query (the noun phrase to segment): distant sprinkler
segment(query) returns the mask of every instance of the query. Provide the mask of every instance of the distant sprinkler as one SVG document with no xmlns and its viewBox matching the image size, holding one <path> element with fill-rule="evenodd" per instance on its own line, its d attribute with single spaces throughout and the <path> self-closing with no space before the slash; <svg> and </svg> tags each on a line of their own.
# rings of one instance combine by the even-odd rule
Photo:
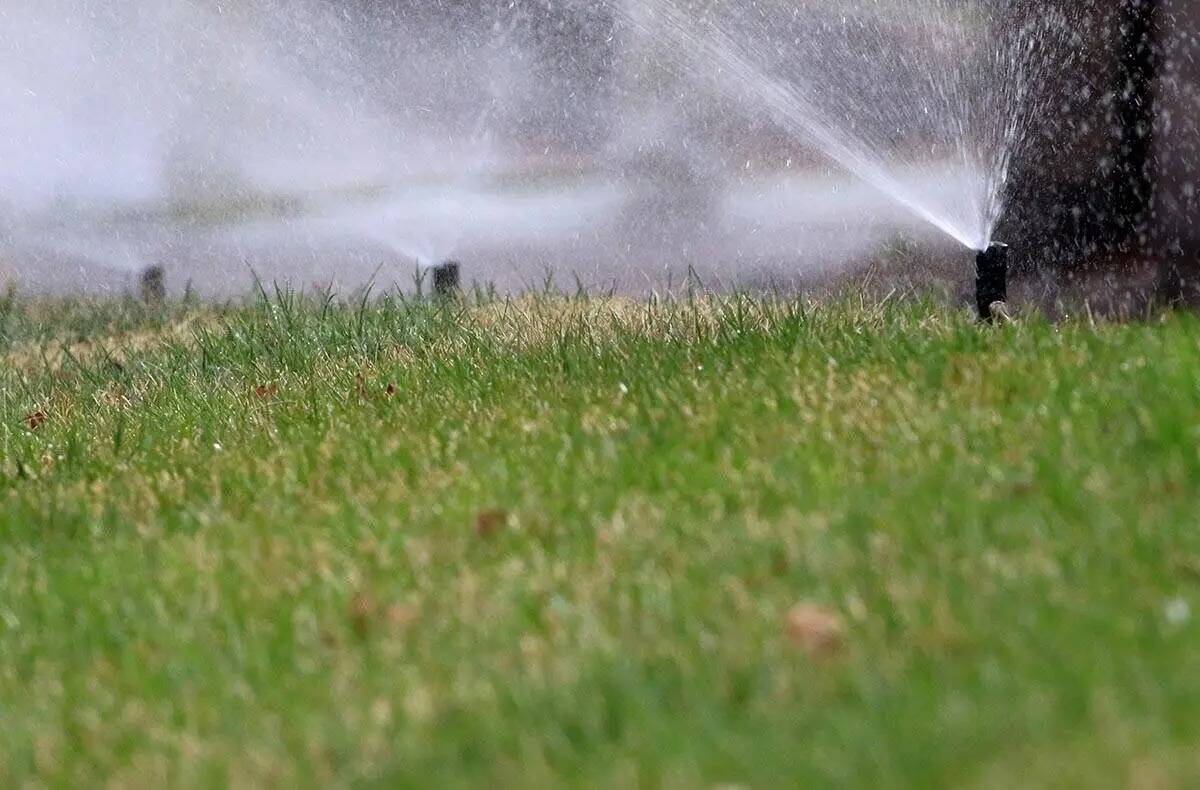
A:
<svg viewBox="0 0 1200 790">
<path fill-rule="evenodd" d="M 165 271 L 163 267 L 156 265 L 145 268 L 142 272 L 139 279 L 139 289 L 141 300 L 148 305 L 157 305 L 163 303 L 166 298 L 166 286 Z"/>
<path fill-rule="evenodd" d="M 976 260 L 977 271 L 976 286 L 976 297 L 980 320 L 989 324 L 1006 315 L 1009 255 L 1009 246 L 1001 243 L 993 243 L 985 250 L 978 253 Z"/>
<path fill-rule="evenodd" d="M 431 267 L 433 278 L 433 294 L 438 297 L 448 297 L 456 295 L 460 292 L 461 284 L 461 265 L 458 261 L 448 260 Z"/>
</svg>

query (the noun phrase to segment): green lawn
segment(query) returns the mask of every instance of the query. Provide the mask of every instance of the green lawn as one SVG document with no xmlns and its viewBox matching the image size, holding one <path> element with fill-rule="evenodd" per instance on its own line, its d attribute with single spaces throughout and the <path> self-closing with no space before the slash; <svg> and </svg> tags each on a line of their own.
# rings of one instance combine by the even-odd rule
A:
<svg viewBox="0 0 1200 790">
<path fill-rule="evenodd" d="M 156 785 L 647 786 L 1195 786 L 1200 775 L 1200 321 L 1186 315 L 1127 325 L 1050 324 L 1031 317 L 1007 329 L 977 328 L 967 312 L 915 299 L 880 306 L 857 296 L 818 305 L 723 297 L 663 304 L 537 298 L 480 305 L 329 304 L 282 295 L 235 308 L 7 301 L 0 311 L 0 786 Z"/>
</svg>

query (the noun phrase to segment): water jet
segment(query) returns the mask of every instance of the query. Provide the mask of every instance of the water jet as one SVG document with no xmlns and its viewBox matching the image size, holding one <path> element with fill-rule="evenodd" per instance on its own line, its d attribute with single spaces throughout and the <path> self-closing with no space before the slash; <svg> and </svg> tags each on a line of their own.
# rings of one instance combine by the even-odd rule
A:
<svg viewBox="0 0 1200 790">
<path fill-rule="evenodd" d="M 1007 292 L 1009 260 L 1009 246 L 1001 243 L 992 243 L 988 248 L 978 253 L 976 257 L 976 298 L 980 321 L 991 323 L 996 319 L 996 310 L 992 307 L 997 303 L 1003 304 L 1007 302 Z"/>
</svg>

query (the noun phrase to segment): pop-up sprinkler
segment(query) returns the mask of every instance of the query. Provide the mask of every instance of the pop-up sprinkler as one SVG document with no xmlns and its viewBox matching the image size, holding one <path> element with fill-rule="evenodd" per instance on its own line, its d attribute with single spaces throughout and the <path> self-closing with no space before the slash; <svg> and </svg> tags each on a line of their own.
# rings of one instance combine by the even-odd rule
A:
<svg viewBox="0 0 1200 790">
<path fill-rule="evenodd" d="M 166 274 L 163 266 L 153 265 L 144 269 L 139 276 L 139 294 L 143 302 L 149 305 L 161 304 L 166 298 Z"/>
<path fill-rule="evenodd" d="M 976 288 L 976 297 L 980 320 L 990 323 L 997 319 L 997 303 L 1002 306 L 1007 302 L 1007 293 L 1009 248 L 1007 244 L 993 243 L 985 250 L 978 253 L 976 260 L 977 269 Z"/>
<path fill-rule="evenodd" d="M 432 274 L 433 292 L 436 297 L 449 297 L 458 293 L 461 285 L 461 265 L 456 261 L 448 260 L 430 267 Z"/>
</svg>

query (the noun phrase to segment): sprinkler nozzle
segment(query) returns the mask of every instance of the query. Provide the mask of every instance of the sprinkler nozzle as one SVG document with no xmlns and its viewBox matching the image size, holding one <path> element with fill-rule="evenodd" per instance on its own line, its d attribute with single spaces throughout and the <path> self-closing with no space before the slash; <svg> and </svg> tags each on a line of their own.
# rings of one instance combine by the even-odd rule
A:
<svg viewBox="0 0 1200 790">
<path fill-rule="evenodd" d="M 1007 244 L 993 243 L 985 250 L 978 253 L 976 260 L 977 269 L 976 290 L 977 304 L 980 320 L 990 323 L 996 320 L 997 316 L 993 306 L 997 303 L 1003 304 L 1007 302 L 1007 293 L 1009 248 Z"/>
<path fill-rule="evenodd" d="M 144 269 L 139 276 L 139 293 L 142 301 L 150 306 L 160 304 L 166 300 L 166 275 L 163 266 L 153 265 Z"/>
<path fill-rule="evenodd" d="M 431 267 L 433 276 L 433 294 L 438 297 L 449 297 L 458 293 L 461 285 L 461 267 L 460 262 L 448 260 Z"/>
</svg>

